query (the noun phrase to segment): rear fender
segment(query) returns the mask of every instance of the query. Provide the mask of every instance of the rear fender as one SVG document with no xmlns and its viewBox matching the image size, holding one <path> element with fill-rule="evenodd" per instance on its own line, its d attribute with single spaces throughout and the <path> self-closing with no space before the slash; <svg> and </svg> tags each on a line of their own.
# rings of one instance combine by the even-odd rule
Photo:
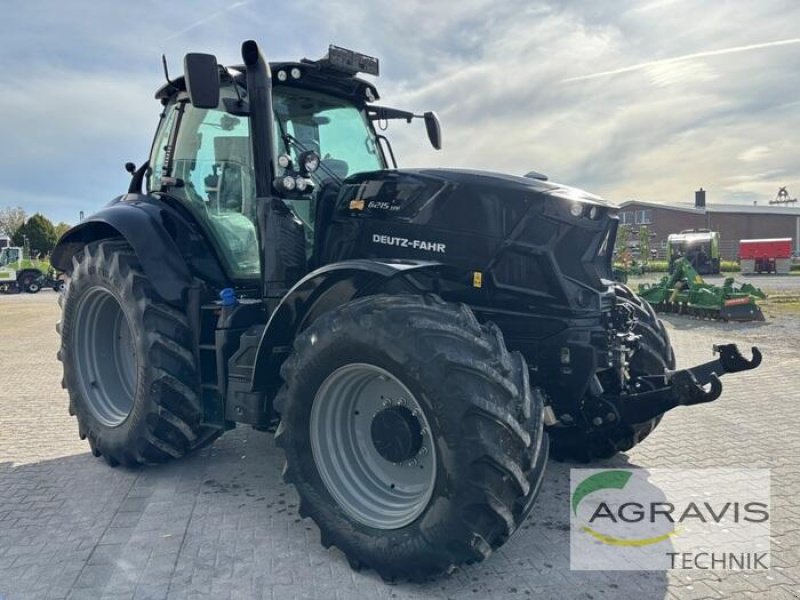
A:
<svg viewBox="0 0 800 600">
<path fill-rule="evenodd" d="M 253 371 L 252 389 L 257 391 L 266 389 L 279 381 L 280 366 L 290 351 L 294 338 L 320 315 L 354 299 L 384 291 L 389 283 L 398 280 L 407 291 L 422 293 L 432 290 L 420 287 L 419 283 L 412 280 L 410 276 L 424 272 L 432 274 L 443 269 L 444 265 L 438 262 L 402 260 L 394 261 L 350 260 L 327 265 L 308 274 L 285 295 L 273 313 L 261 337 Z"/>
<path fill-rule="evenodd" d="M 132 246 L 143 269 L 158 294 L 167 302 L 178 307 L 184 306 L 184 292 L 190 287 L 192 280 L 190 271 L 179 249 L 164 223 L 162 207 L 146 200 L 145 196 L 130 194 L 117 198 L 113 203 L 69 230 L 62 236 L 52 254 L 51 263 L 58 270 L 68 272 L 72 270 L 72 258 L 87 244 L 95 241 L 121 236 Z"/>
</svg>

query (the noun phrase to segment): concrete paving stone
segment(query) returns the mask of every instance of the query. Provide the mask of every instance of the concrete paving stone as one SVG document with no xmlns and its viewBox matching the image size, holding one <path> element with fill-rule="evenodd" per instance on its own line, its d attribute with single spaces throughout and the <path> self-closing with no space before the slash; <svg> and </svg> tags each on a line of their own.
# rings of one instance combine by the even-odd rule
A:
<svg viewBox="0 0 800 600">
<path fill-rule="evenodd" d="M 0 599 L 65 598 L 273 599 L 306 598 L 321 599 L 572 598 L 599 599 L 800 598 L 800 417 L 796 410 L 800 363 L 794 354 L 800 342 L 800 320 L 774 319 L 764 324 L 720 324 L 670 317 L 667 323 L 681 367 L 711 359 L 710 343 L 730 340 L 745 346 L 760 344 L 766 359 L 759 371 L 723 379 L 725 394 L 716 404 L 673 410 L 646 442 L 622 456 L 598 463 L 597 467 L 762 467 L 772 469 L 772 568 L 768 573 L 716 572 L 574 572 L 569 570 L 569 468 L 582 465 L 551 462 L 534 512 L 508 544 L 487 561 L 424 584 L 400 583 L 388 586 L 372 571 L 353 573 L 341 552 L 320 547 L 318 530 L 312 522 L 297 515 L 297 494 L 280 479 L 284 461 L 271 436 L 242 427 L 226 434 L 213 445 L 171 465 L 113 470 L 91 455 L 85 442 L 78 439 L 75 420 L 67 414 L 67 397 L 60 387 L 60 368 L 53 358 L 58 342 L 55 335 L 30 336 L 24 352 L 5 355 L 0 383 L 0 431 L 16 432 L 0 438 Z M 0 311 L 10 315 L 11 327 L 0 330 L 0 345 L 8 345 L 28 330 L 51 332 L 58 315 L 52 292 L 35 295 L 0 296 Z"/>
</svg>

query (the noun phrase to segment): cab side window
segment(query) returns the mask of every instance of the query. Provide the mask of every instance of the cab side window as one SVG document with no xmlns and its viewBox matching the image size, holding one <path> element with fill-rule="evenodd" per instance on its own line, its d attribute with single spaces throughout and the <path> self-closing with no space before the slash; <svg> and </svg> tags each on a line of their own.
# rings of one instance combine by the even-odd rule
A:
<svg viewBox="0 0 800 600">
<path fill-rule="evenodd" d="M 255 181 L 253 172 L 248 119 L 227 113 L 222 102 L 217 109 L 199 109 L 184 101 L 174 148 L 168 161 L 169 152 L 168 148 L 173 119 L 181 111 L 181 107 L 174 109 L 166 117 L 152 161 L 152 184 L 156 190 L 161 188 L 160 178 L 168 174 L 174 181 L 167 190 L 170 195 L 182 201 L 208 231 L 231 276 L 236 279 L 253 278 L 260 276 L 260 262 L 256 229 Z M 234 96 L 233 89 L 223 89 L 222 98 Z M 164 173 L 164 164 L 172 172 Z"/>
</svg>

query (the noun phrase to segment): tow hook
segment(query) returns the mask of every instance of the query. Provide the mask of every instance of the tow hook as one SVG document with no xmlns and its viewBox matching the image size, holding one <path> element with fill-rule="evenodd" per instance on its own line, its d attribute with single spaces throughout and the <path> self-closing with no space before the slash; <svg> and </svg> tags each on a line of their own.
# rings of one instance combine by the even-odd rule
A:
<svg viewBox="0 0 800 600">
<path fill-rule="evenodd" d="M 691 368 L 665 372 L 662 376 L 648 376 L 641 379 L 648 384 L 645 392 L 615 396 L 605 396 L 604 400 L 614 405 L 623 421 L 633 424 L 646 422 L 678 406 L 688 406 L 711 402 L 719 398 L 722 392 L 721 375 L 745 371 L 757 368 L 763 359 L 758 347 L 752 347 L 752 359 L 748 360 L 740 352 L 735 344 L 713 345 L 713 352 L 719 355 L 717 359 Z"/>
</svg>

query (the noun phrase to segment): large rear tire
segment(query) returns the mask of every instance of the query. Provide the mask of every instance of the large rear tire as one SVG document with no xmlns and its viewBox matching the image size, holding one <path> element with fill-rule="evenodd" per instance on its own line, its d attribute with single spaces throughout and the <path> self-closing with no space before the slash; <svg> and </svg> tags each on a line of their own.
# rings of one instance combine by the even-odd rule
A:
<svg viewBox="0 0 800 600">
<path fill-rule="evenodd" d="M 550 429 L 551 451 L 553 457 L 559 460 L 574 460 L 586 462 L 596 459 L 607 459 L 618 453 L 629 450 L 643 441 L 650 435 L 661 421 L 661 415 L 643 423 L 635 424 L 621 423 L 616 428 L 587 431 L 578 427 L 555 427 Z M 636 318 L 632 332 L 640 336 L 639 345 L 631 358 L 629 369 L 632 377 L 661 374 L 666 370 L 675 368 L 675 355 L 666 329 L 649 304 L 624 284 L 617 284 L 615 288 L 618 304 L 623 304 L 631 309 Z"/>
<path fill-rule="evenodd" d="M 539 489 L 547 457 L 546 435 L 543 430 L 543 396 L 529 387 L 527 366 L 521 354 L 507 352 L 499 327 L 479 324 L 467 306 L 449 304 L 430 296 L 374 296 L 350 302 L 314 321 L 295 341 L 294 350 L 281 369 L 285 385 L 275 405 L 282 416 L 276 439 L 286 454 L 285 480 L 295 485 L 300 497 L 300 515 L 311 517 L 320 528 L 322 545 L 342 549 L 353 568 L 372 567 L 385 579 L 405 578 L 417 580 L 450 570 L 457 565 L 481 561 L 508 539 L 529 513 Z"/>
<path fill-rule="evenodd" d="M 61 345 L 58 355 L 64 366 L 63 386 L 69 391 L 71 414 L 77 417 L 80 438 L 88 440 L 94 456 L 103 456 L 111 466 L 163 462 L 181 457 L 194 448 L 216 437 L 219 433 L 201 426 L 203 413 L 200 400 L 194 389 L 197 373 L 192 334 L 186 315 L 166 304 L 158 297 L 141 268 L 133 250 L 124 240 L 106 240 L 89 244 L 74 257 L 70 283 L 63 296 L 63 315 L 60 323 Z"/>
</svg>

